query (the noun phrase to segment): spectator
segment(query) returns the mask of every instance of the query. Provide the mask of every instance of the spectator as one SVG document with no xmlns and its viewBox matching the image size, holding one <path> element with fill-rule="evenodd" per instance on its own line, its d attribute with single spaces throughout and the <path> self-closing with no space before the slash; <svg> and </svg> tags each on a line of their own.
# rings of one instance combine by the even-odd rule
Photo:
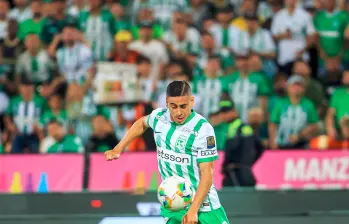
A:
<svg viewBox="0 0 349 224">
<path fill-rule="evenodd" d="M 267 0 L 267 1 L 269 4 L 271 9 L 272 15 L 263 22 L 262 25 L 263 28 L 268 30 L 271 31 L 271 26 L 273 22 L 273 20 L 275 16 L 283 7 L 283 0 Z M 263 14 L 262 16 L 261 15 L 263 21 Z"/>
<path fill-rule="evenodd" d="M 51 137 L 55 140 L 55 143 L 48 148 L 47 153 L 83 153 L 84 151 L 84 147 L 80 138 L 76 136 L 67 134 L 65 128 L 62 123 L 61 123 L 57 120 L 51 120 L 49 124 L 48 125 L 48 132 Z"/>
<path fill-rule="evenodd" d="M 8 18 L 8 14 L 9 8 L 8 1 L 6 0 L 0 0 L 0 39 L 2 39 L 7 36 L 7 32 Z"/>
<path fill-rule="evenodd" d="M 59 88 L 59 86 L 66 82 L 68 83 L 68 91 L 69 93 L 73 93 L 73 95 L 68 94 L 68 98 L 71 99 L 81 100 L 82 96 L 88 91 L 89 85 L 89 71 L 93 64 L 92 53 L 89 47 L 82 43 L 81 34 L 75 28 L 73 24 L 67 24 L 63 31 L 61 35 L 57 35 L 52 43 L 49 48 L 49 50 L 51 57 L 55 57 L 57 61 L 59 72 L 62 74 L 54 80 L 47 94 L 45 95 L 50 95 Z M 62 40 L 63 44 L 63 47 L 57 50 L 58 45 Z M 77 91 L 69 91 L 74 89 Z"/>
<path fill-rule="evenodd" d="M 252 167 L 261 156 L 264 150 L 264 148 L 258 136 L 254 132 L 253 128 L 249 125 L 241 121 L 238 117 L 237 119 L 230 119 L 227 129 L 227 140 L 225 150 L 225 156 L 224 161 L 222 167 L 222 174 L 224 175 L 223 184 L 224 187 L 232 186 L 239 187 L 244 187 L 248 186 L 252 187 L 256 185 L 256 180 L 254 176 L 252 171 Z"/>
<path fill-rule="evenodd" d="M 24 21 L 20 23 L 19 28 L 18 38 L 22 40 L 23 41 L 29 33 L 34 33 L 38 35 L 40 35 L 42 31 L 44 19 L 43 18 L 42 9 L 43 7 L 40 0 L 32 0 L 31 5 L 32 18 L 25 20 Z"/>
<path fill-rule="evenodd" d="M 219 55 L 221 65 L 222 69 L 224 72 L 224 74 L 228 74 L 232 72 L 234 69 L 235 62 L 231 53 L 227 49 L 219 48 L 216 47 L 214 38 L 212 34 L 208 32 L 203 32 L 202 34 L 201 45 L 201 49 L 198 56 L 197 57 L 193 57 L 193 68 L 194 66 L 193 72 L 193 76 L 201 76 L 206 66 L 209 57 Z"/>
<path fill-rule="evenodd" d="M 164 31 L 160 24 L 156 23 L 155 19 L 153 15 L 153 11 L 151 9 L 145 8 L 141 8 L 143 9 L 140 9 L 138 14 L 137 15 L 137 20 L 135 25 L 131 27 L 132 35 L 134 40 L 139 40 L 140 36 L 140 25 L 142 22 L 143 21 L 152 21 L 153 24 L 152 29 L 152 38 L 157 39 L 161 39 L 164 32 Z"/>
<path fill-rule="evenodd" d="M 23 42 L 19 39 L 17 38 L 18 24 L 16 20 L 9 20 L 7 30 L 7 36 L 0 40 L 0 62 L 1 60 L 0 66 L 2 71 L 9 77 L 8 81 L 14 81 L 15 77 L 15 68 L 16 62 L 19 56 L 23 51 L 24 49 Z M 11 86 L 12 93 L 16 88 L 16 86 Z"/>
<path fill-rule="evenodd" d="M 279 100 L 282 100 L 286 98 L 287 96 L 287 75 L 286 75 L 282 73 L 279 73 L 275 75 L 273 81 L 273 93 L 269 99 L 268 102 L 268 114 L 271 114 L 275 106 Z"/>
<path fill-rule="evenodd" d="M 114 26 L 114 32 L 116 33 L 122 30 L 130 30 L 131 28 L 131 23 L 128 18 L 126 18 L 125 14 L 125 10 L 121 3 L 119 2 L 112 2 L 110 10 L 114 18 L 115 23 Z"/>
<path fill-rule="evenodd" d="M 118 144 L 119 140 L 116 138 L 112 127 L 108 121 L 104 116 L 98 115 L 100 116 L 95 116 L 92 121 L 93 130 L 93 134 L 90 137 L 86 147 L 86 151 L 89 152 L 104 152 L 111 149 L 116 145 Z"/>
<path fill-rule="evenodd" d="M 126 63 L 135 64 L 140 54 L 135 51 L 129 50 L 128 47 L 132 40 L 132 36 L 130 32 L 128 31 L 122 30 L 115 35 L 115 45 L 113 49 L 110 54 L 109 59 L 116 62 L 121 63 Z"/>
<path fill-rule="evenodd" d="M 67 13 L 69 15 L 73 17 L 78 18 L 81 12 L 88 10 L 88 8 L 86 4 L 86 0 L 73 0 L 73 4 L 68 8 Z"/>
<path fill-rule="evenodd" d="M 216 113 L 211 113 L 209 117 L 210 125 L 211 123 L 214 128 L 214 130 L 216 135 L 217 149 L 220 150 L 225 150 L 228 127 L 228 124 L 232 121 L 239 117 L 238 116 L 237 111 L 236 111 L 232 102 L 230 99 L 229 95 L 225 93 L 223 93 L 220 100 L 219 105 L 219 109 Z"/>
<path fill-rule="evenodd" d="M 307 51 L 312 45 L 314 43 L 315 31 L 310 14 L 300 7 L 296 7 L 297 1 L 295 0 L 285 0 L 287 7 L 281 10 L 275 14 L 272 25 L 271 30 L 275 40 L 278 41 L 279 52 L 278 57 L 278 63 L 280 67 L 280 71 L 288 75 L 291 75 L 293 64 L 297 59 L 302 59 L 308 61 L 308 56 Z"/>
<path fill-rule="evenodd" d="M 17 20 L 18 22 L 19 23 L 31 18 L 32 16 L 32 12 L 30 8 L 29 6 L 28 8 L 28 0 L 14 0 L 15 6 L 16 7 L 12 9 L 9 14 L 9 18 Z"/>
<path fill-rule="evenodd" d="M 113 38 L 115 34 L 115 21 L 113 16 L 110 11 L 103 8 L 102 0 L 89 0 L 89 11 L 85 11 L 80 14 L 79 19 L 79 25 L 80 29 L 84 34 L 86 38 L 91 45 L 92 51 L 93 51 L 94 59 L 100 61 L 107 60 L 108 54 L 112 48 L 113 44 Z"/>
<path fill-rule="evenodd" d="M 50 107 L 46 110 L 44 112 L 40 118 L 40 128 L 44 129 L 49 123 L 52 119 L 55 119 L 61 123 L 66 127 L 67 127 L 67 113 L 65 109 L 64 108 L 63 100 L 60 95 L 56 94 L 50 96 L 48 100 L 48 105 Z"/>
<path fill-rule="evenodd" d="M 42 84 L 46 84 L 52 81 L 54 69 L 54 65 L 50 58 L 45 50 L 41 48 L 39 36 L 35 33 L 27 35 L 25 41 L 26 51 L 19 56 L 16 67 L 17 83 L 21 75 L 25 74 L 29 76 L 25 78 L 32 80 L 36 87 Z"/>
<path fill-rule="evenodd" d="M 319 68 L 320 75 L 325 75 L 326 71 L 333 70 L 329 67 L 334 67 L 338 69 L 341 67 L 343 50 L 344 33 L 348 23 L 349 15 L 344 11 L 338 11 L 335 9 L 336 5 L 336 0 L 324 0 L 325 10 L 320 11 L 316 13 L 314 20 L 314 24 L 317 32 L 319 36 L 319 47 L 318 51 L 320 52 L 320 70 Z"/>
<path fill-rule="evenodd" d="M 69 21 L 69 17 L 66 17 L 65 11 L 66 9 L 65 1 L 63 0 L 52 0 L 52 2 L 46 3 L 46 7 L 48 11 L 48 13 L 42 23 L 43 23 L 42 31 L 40 36 L 42 41 L 45 45 L 45 46 L 49 46 L 53 40 L 55 36 L 61 33 L 64 27 L 66 22 Z"/>
<path fill-rule="evenodd" d="M 184 78 L 184 80 L 188 80 L 192 81 L 192 76 L 191 71 L 186 60 L 171 60 L 166 66 L 164 70 L 165 72 L 160 74 L 162 74 L 162 75 L 157 83 L 155 92 L 154 93 L 152 97 L 153 103 L 153 108 L 166 107 L 166 90 L 169 83 L 178 76 L 180 77 L 178 78 Z M 198 105 L 196 103 L 196 105 L 194 107 Z M 165 101 L 160 101 L 163 100 Z M 163 106 L 158 106 L 161 105 Z"/>
<path fill-rule="evenodd" d="M 200 96 L 201 101 L 200 110 L 199 110 L 204 117 L 208 118 L 210 114 L 211 114 L 219 110 L 219 104 L 221 96 L 223 92 L 223 81 L 220 77 L 222 73 L 221 68 L 220 61 L 218 56 L 211 56 L 208 60 L 207 64 L 204 71 L 204 76 L 194 78 L 193 87 L 193 92 Z"/>
<path fill-rule="evenodd" d="M 272 6 L 273 0 L 266 0 L 264 1 L 260 1 L 258 2 L 257 13 L 261 20 L 261 23 L 264 23 L 267 19 L 271 18 L 274 14 L 273 13 Z"/>
<path fill-rule="evenodd" d="M 215 40 L 216 47 L 219 48 L 223 47 L 224 48 L 229 48 L 232 43 L 232 36 L 236 33 L 238 29 L 230 24 L 231 21 L 233 16 L 232 9 L 228 7 L 224 7 L 222 8 L 218 8 L 217 12 L 216 17 L 218 23 L 213 24 L 209 29 L 209 32 L 214 36 Z"/>
<path fill-rule="evenodd" d="M 213 9 L 212 10 L 213 6 L 212 3 L 211 3 L 206 0 L 190 0 L 190 12 L 189 14 L 191 23 L 189 23 L 197 29 L 200 30 L 204 27 L 203 26 L 202 22 L 205 17 L 213 17 L 212 13 Z"/>
<path fill-rule="evenodd" d="M 152 64 L 157 66 L 161 64 L 165 64 L 168 62 L 169 58 L 167 53 L 166 48 L 163 43 L 159 41 L 152 38 L 152 32 L 153 22 L 149 21 L 142 21 L 140 25 L 140 39 L 134 41 L 129 45 L 129 49 L 136 51 L 146 56 L 152 60 Z"/>
<path fill-rule="evenodd" d="M 342 87 L 335 90 L 331 97 L 330 102 L 330 107 L 327 112 L 326 121 L 326 127 L 328 136 L 333 139 L 339 139 L 341 138 L 345 140 L 349 140 L 349 104 L 347 103 L 349 98 L 349 72 L 347 69 L 343 74 L 342 83 Z"/>
<path fill-rule="evenodd" d="M 237 55 L 236 59 L 237 67 L 237 71 L 231 74 L 224 78 L 225 87 L 225 91 L 227 91 L 232 99 L 237 110 L 239 112 L 240 118 L 243 122 L 247 122 L 247 117 L 249 109 L 253 107 L 261 107 L 265 111 L 267 107 L 268 97 L 270 94 L 270 90 L 269 86 L 266 81 L 265 77 L 257 73 L 250 73 L 249 70 L 249 63 L 248 65 L 249 55 Z"/>
<path fill-rule="evenodd" d="M 172 18 L 174 13 L 178 11 L 189 11 L 188 2 L 185 0 L 172 0 L 168 1 L 148 0 L 135 0 L 133 4 L 133 15 L 137 15 L 138 11 L 141 7 L 145 7 L 150 8 L 154 11 L 155 19 L 160 22 L 161 25 L 163 29 L 168 30 L 171 28 L 171 24 Z"/>
<path fill-rule="evenodd" d="M 268 77 L 272 77 L 276 73 L 277 69 L 273 59 L 276 59 L 276 49 L 275 44 L 269 31 L 266 30 L 260 27 L 258 21 L 257 14 L 253 12 L 247 12 L 244 16 L 247 26 L 247 32 L 239 32 L 235 34 L 235 41 L 230 44 L 235 53 L 241 54 L 248 51 L 253 54 L 259 56 L 262 60 L 262 70 Z"/>
<path fill-rule="evenodd" d="M 317 111 L 321 118 L 324 118 L 325 113 L 325 109 L 327 102 L 324 90 L 320 82 L 311 77 L 311 71 L 309 66 L 308 63 L 302 60 L 299 60 L 295 62 L 293 69 L 293 73 L 299 75 L 303 77 L 305 81 L 305 89 L 304 96 L 310 100 L 315 106 L 317 110 Z"/>
<path fill-rule="evenodd" d="M 270 119 L 269 131 L 270 141 L 270 147 L 273 149 L 302 149 L 306 148 L 309 141 L 317 134 L 318 128 L 317 122 L 319 121 L 318 115 L 312 102 L 304 97 L 304 90 L 305 82 L 304 78 L 298 75 L 293 75 L 288 80 L 288 98 L 284 100 L 279 100 L 276 104 L 271 114 Z"/>
<path fill-rule="evenodd" d="M 176 18 L 173 22 L 171 31 L 168 31 L 164 34 L 163 39 L 168 45 L 168 48 L 172 56 L 177 59 L 181 59 L 185 58 L 189 54 L 196 54 L 199 52 L 200 42 L 200 34 L 195 28 L 189 27 L 187 23 L 184 18 Z"/>
<path fill-rule="evenodd" d="M 259 107 L 254 107 L 256 108 L 251 108 L 248 112 L 248 123 L 251 127 L 253 130 L 253 131 L 258 138 L 260 142 L 263 146 L 264 148 L 268 148 L 269 144 L 268 135 L 268 124 L 265 119 L 264 111 Z"/>
<path fill-rule="evenodd" d="M 237 28 L 241 31 L 245 31 L 247 30 L 247 26 L 245 18 L 242 16 L 244 15 L 248 12 L 252 12 L 255 13 L 257 9 L 257 4 L 256 0 L 243 0 L 243 1 L 240 6 L 239 15 L 239 16 L 232 21 L 231 24 L 232 25 Z"/>
<path fill-rule="evenodd" d="M 37 125 L 44 108 L 44 99 L 39 96 L 35 94 L 34 85 L 32 81 L 27 79 L 23 75 L 19 88 L 20 95 L 11 98 L 11 100 L 6 112 L 5 123 L 7 131 L 14 139 L 12 145 L 11 153 L 19 153 L 28 152 L 37 153 L 39 148 L 38 130 Z"/>
</svg>

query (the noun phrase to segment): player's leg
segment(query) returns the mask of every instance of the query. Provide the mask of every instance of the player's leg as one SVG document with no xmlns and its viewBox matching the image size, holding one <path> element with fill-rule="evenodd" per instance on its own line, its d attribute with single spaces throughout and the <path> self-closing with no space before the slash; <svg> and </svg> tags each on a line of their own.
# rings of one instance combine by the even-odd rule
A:
<svg viewBox="0 0 349 224">
<path fill-rule="evenodd" d="M 223 207 L 219 208 L 210 212 L 205 212 L 199 213 L 198 217 L 199 221 L 198 224 L 229 224 L 229 221 L 227 217 Z"/>
</svg>

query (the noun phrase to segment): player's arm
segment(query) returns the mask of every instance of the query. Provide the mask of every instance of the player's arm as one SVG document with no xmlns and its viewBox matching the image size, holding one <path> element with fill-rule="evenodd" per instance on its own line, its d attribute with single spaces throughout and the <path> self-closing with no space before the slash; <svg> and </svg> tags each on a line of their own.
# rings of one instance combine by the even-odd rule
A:
<svg viewBox="0 0 349 224">
<path fill-rule="evenodd" d="M 136 121 L 131 127 L 121 141 L 113 149 L 106 152 L 105 153 L 106 159 L 109 160 L 117 159 L 125 148 L 135 139 L 143 135 L 143 134 L 147 129 L 149 126 L 147 120 L 148 120 L 148 116 L 144 116 Z"/>
<path fill-rule="evenodd" d="M 198 145 L 200 148 L 198 151 L 197 162 L 199 163 L 200 175 L 200 181 L 195 195 L 192 203 L 186 215 L 183 219 L 183 223 L 193 223 L 197 218 L 197 214 L 204 201 L 208 194 L 213 182 L 214 166 L 214 161 L 218 159 L 218 155 L 216 147 L 216 143 L 214 131 L 212 126 L 207 123 L 205 123 L 200 131 L 201 136 L 197 139 Z"/>
</svg>

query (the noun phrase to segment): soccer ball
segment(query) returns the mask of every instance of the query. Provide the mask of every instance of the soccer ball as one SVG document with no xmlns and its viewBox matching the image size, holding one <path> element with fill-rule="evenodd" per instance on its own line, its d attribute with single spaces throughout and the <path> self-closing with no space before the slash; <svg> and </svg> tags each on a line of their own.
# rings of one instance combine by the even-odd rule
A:
<svg viewBox="0 0 349 224">
<path fill-rule="evenodd" d="M 167 178 L 162 182 L 158 188 L 158 199 L 163 207 L 170 210 L 175 211 L 181 210 L 186 208 L 192 201 L 193 197 L 193 188 L 190 182 L 185 179 L 181 177 L 174 176 L 170 176 L 172 177 Z"/>
</svg>

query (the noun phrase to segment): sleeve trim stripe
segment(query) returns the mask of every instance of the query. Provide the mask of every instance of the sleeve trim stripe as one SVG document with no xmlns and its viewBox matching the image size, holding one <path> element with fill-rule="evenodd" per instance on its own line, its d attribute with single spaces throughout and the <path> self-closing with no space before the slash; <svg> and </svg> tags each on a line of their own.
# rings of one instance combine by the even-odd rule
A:
<svg viewBox="0 0 349 224">
<path fill-rule="evenodd" d="M 206 158 L 197 159 L 197 162 L 200 163 L 207 162 L 211 162 L 217 160 L 218 160 L 218 155 L 215 156 Z"/>
</svg>

